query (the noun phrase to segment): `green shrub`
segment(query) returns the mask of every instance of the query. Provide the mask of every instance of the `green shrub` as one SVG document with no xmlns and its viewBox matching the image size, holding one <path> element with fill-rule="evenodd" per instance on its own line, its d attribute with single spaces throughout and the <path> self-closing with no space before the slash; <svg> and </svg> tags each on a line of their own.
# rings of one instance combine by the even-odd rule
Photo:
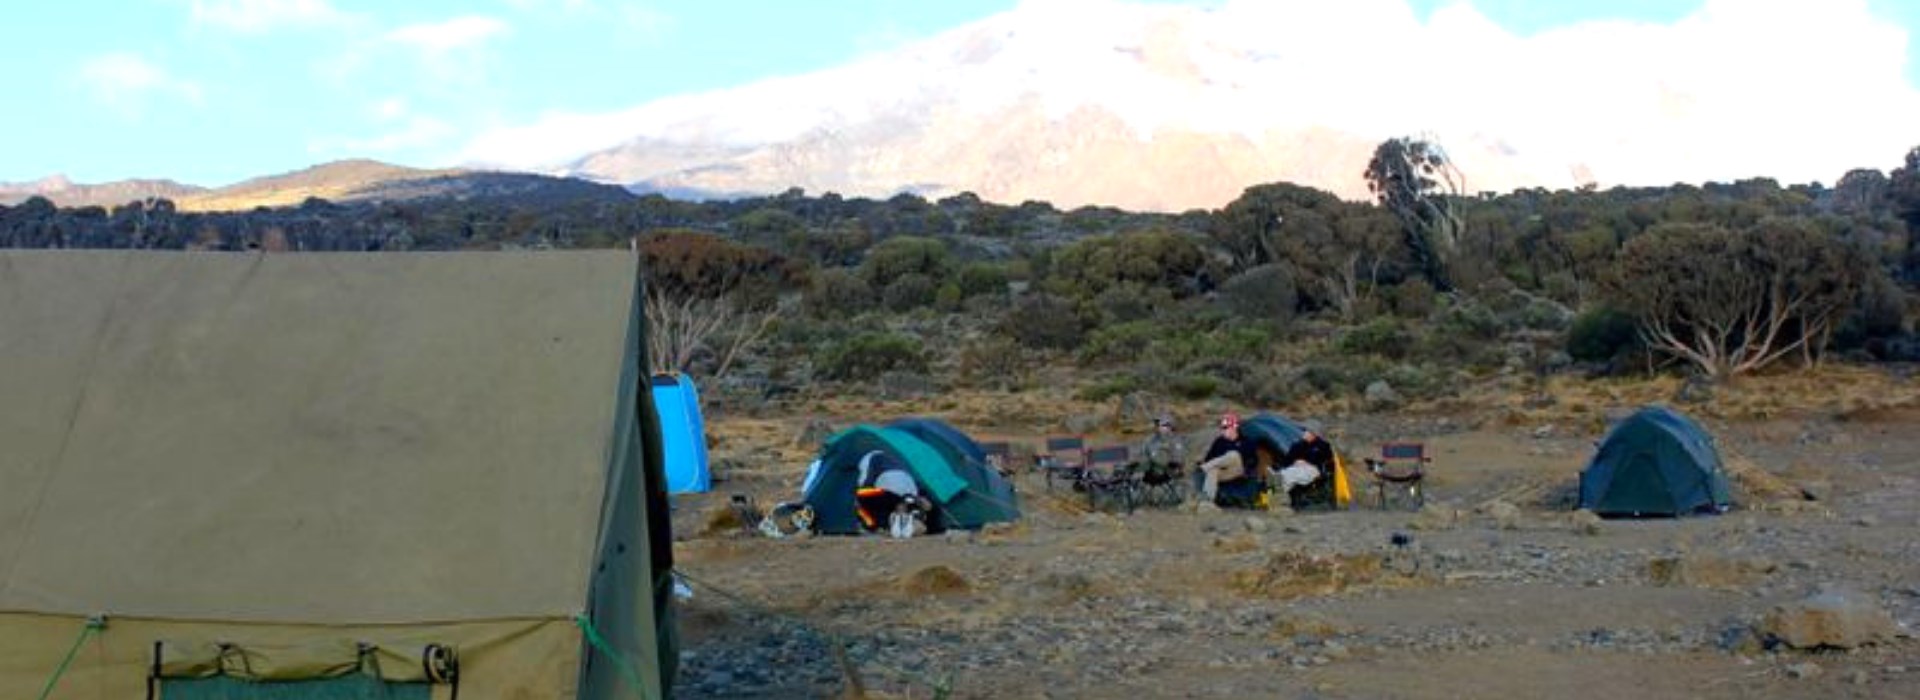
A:
<svg viewBox="0 0 1920 700">
<path fill-rule="evenodd" d="M 1347 329 L 1338 338 L 1336 346 L 1341 352 L 1351 354 L 1369 354 L 1392 358 L 1401 358 L 1406 356 L 1414 339 L 1399 320 L 1389 317 L 1380 317 L 1361 325 Z"/>
<path fill-rule="evenodd" d="M 1222 383 L 1217 377 L 1201 374 L 1181 374 L 1173 376 L 1168 383 L 1169 392 L 1179 397 L 1190 400 L 1200 400 L 1214 397 L 1219 391 Z"/>
<path fill-rule="evenodd" d="M 1567 353 L 1576 360 L 1594 362 L 1604 362 L 1617 356 L 1622 351 L 1638 345 L 1635 320 L 1626 314 L 1605 305 L 1587 310 L 1575 318 L 1567 334 Z"/>
<path fill-rule="evenodd" d="M 1094 305 L 1107 323 L 1129 322 L 1154 317 L 1160 309 L 1170 307 L 1173 303 L 1172 293 L 1165 288 L 1149 287 L 1135 283 L 1121 283 L 1107 288 L 1094 299 Z"/>
<path fill-rule="evenodd" d="M 964 345 L 959 352 L 957 359 L 958 371 L 963 380 L 972 386 L 1002 389 L 1013 389 L 1021 385 L 1028 370 L 1028 364 L 1025 351 L 1011 339 L 1003 337 L 989 337 Z"/>
<path fill-rule="evenodd" d="M 1085 327 L 1074 304 L 1066 299 L 1046 294 L 1036 294 L 1023 297 L 1015 303 L 1004 322 L 1004 333 L 1027 347 L 1039 349 L 1071 349 L 1080 345 L 1085 336 Z"/>
<path fill-rule="evenodd" d="M 908 273 L 898 277 L 885 287 L 882 297 L 886 309 L 898 313 L 930 306 L 935 300 L 937 288 L 933 279 L 927 275 L 919 273 Z"/>
<path fill-rule="evenodd" d="M 1143 388 L 1137 373 L 1128 373 L 1104 378 L 1082 388 L 1077 394 L 1078 399 L 1090 401 L 1103 401 L 1116 397 L 1128 395 L 1139 391 Z"/>
<path fill-rule="evenodd" d="M 1299 294 L 1293 275 L 1283 265 L 1269 264 L 1251 268 L 1229 279 L 1220 287 L 1219 297 L 1225 308 L 1236 315 L 1245 318 L 1284 322 L 1292 319 L 1298 303 Z"/>
<path fill-rule="evenodd" d="M 1132 321 L 1101 327 L 1092 332 L 1079 350 L 1077 358 L 1080 363 L 1087 366 L 1134 361 L 1144 356 L 1157 337 L 1164 335 L 1165 331 L 1159 325 L 1149 321 Z"/>
<path fill-rule="evenodd" d="M 812 281 L 803 299 L 803 306 L 808 313 L 818 318 L 846 318 L 873 308 L 876 296 L 873 289 L 864 278 L 852 271 L 844 268 L 831 268 L 818 271 L 812 276 Z"/>
<path fill-rule="evenodd" d="M 984 262 L 975 262 L 967 265 L 960 270 L 954 278 L 962 297 L 968 298 L 984 295 L 1004 295 L 1007 291 L 1008 284 L 1010 280 L 1007 267 L 1003 265 Z"/>
<path fill-rule="evenodd" d="M 1404 318 L 1427 318 L 1436 308 L 1436 292 L 1428 280 L 1415 278 L 1405 281 L 1391 288 L 1388 305 L 1394 314 Z"/>
<path fill-rule="evenodd" d="M 822 378 L 833 380 L 873 381 L 883 373 L 891 371 L 925 371 L 926 365 L 923 346 L 918 338 L 898 334 L 869 332 L 826 346 L 815 359 L 817 371 Z"/>
</svg>

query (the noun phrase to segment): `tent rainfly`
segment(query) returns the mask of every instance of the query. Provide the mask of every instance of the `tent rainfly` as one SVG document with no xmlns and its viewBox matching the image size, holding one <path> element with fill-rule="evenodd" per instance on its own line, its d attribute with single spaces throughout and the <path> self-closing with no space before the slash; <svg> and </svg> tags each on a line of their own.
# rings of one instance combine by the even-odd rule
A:
<svg viewBox="0 0 1920 700">
<path fill-rule="evenodd" d="M 1711 435 L 1702 426 L 1674 410 L 1662 407 L 1646 407 L 1614 426 L 1600 444 L 1594 456 L 1580 477 L 1580 507 L 1605 516 L 1674 516 L 1698 513 L 1721 513 L 1732 506 L 1731 493 L 1720 456 Z"/>
<path fill-rule="evenodd" d="M 0 251 L 0 528 L 0 698 L 399 698 L 663 698 L 673 676 L 669 539 L 654 409 L 642 392 L 647 382 L 637 264 L 628 253 L 229 254 L 134 251 Z"/>
</svg>

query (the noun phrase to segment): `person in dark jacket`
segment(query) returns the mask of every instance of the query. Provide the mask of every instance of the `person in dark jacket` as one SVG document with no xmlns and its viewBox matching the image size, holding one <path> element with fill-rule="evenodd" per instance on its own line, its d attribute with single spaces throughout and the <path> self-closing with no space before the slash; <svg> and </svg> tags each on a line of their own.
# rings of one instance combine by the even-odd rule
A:
<svg viewBox="0 0 1920 700">
<path fill-rule="evenodd" d="M 1291 446 L 1284 460 L 1288 465 L 1280 470 L 1282 489 L 1286 491 L 1314 482 L 1323 474 L 1329 473 L 1334 468 L 1334 457 L 1331 445 L 1310 428 L 1303 431 L 1302 437 Z"/>
<path fill-rule="evenodd" d="M 1240 423 L 1237 413 L 1229 412 L 1222 416 L 1220 423 L 1220 433 L 1214 440 L 1196 470 L 1201 480 L 1197 503 L 1212 503 L 1217 496 L 1219 483 L 1243 477 L 1258 464 L 1255 443 L 1239 431 Z"/>
</svg>

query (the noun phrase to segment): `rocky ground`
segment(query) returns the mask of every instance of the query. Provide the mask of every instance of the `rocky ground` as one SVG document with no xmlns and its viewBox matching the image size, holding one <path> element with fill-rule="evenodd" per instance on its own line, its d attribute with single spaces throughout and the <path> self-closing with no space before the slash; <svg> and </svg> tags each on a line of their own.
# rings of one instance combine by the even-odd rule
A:
<svg viewBox="0 0 1920 700">
<path fill-rule="evenodd" d="M 1676 520 L 1604 521 L 1568 509 L 1571 489 L 1603 421 L 1398 413 L 1328 420 L 1338 445 L 1355 457 L 1386 439 L 1424 439 L 1436 453 L 1428 507 L 1418 512 L 1377 509 L 1370 499 L 1345 512 L 1313 513 L 1144 509 L 1130 514 L 1090 512 L 1070 493 L 1048 493 L 1038 478 L 1022 478 L 1025 519 L 1016 525 L 902 541 L 874 538 L 769 539 L 742 534 L 722 517 L 728 493 L 753 493 L 762 503 L 791 498 L 810 448 L 801 436 L 810 420 L 848 421 L 844 416 L 709 417 L 725 482 L 675 503 L 676 560 L 693 593 L 680 607 L 683 654 L 677 698 L 847 697 L 856 683 L 870 697 L 1040 698 L 1179 697 L 1421 698 L 1498 697 L 1779 698 L 1920 698 L 1920 592 L 1920 409 L 1897 408 L 1709 420 L 1730 460 L 1742 466 L 1742 507 L 1727 515 Z M 962 428 L 1038 442 L 1044 430 L 1025 434 L 955 418 Z"/>
</svg>

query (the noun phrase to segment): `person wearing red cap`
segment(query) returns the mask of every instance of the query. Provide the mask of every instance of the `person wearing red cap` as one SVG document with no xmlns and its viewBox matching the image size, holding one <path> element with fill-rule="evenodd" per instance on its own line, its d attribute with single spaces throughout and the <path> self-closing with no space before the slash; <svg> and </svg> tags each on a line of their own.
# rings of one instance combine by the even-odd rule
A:
<svg viewBox="0 0 1920 700">
<path fill-rule="evenodd" d="M 1245 475 L 1247 467 L 1258 463 L 1254 443 L 1239 431 L 1240 423 L 1237 413 L 1227 412 L 1222 416 L 1219 424 L 1220 434 L 1214 439 L 1197 470 L 1202 481 L 1196 503 L 1213 503 L 1217 495 L 1219 483 L 1239 478 Z"/>
</svg>

